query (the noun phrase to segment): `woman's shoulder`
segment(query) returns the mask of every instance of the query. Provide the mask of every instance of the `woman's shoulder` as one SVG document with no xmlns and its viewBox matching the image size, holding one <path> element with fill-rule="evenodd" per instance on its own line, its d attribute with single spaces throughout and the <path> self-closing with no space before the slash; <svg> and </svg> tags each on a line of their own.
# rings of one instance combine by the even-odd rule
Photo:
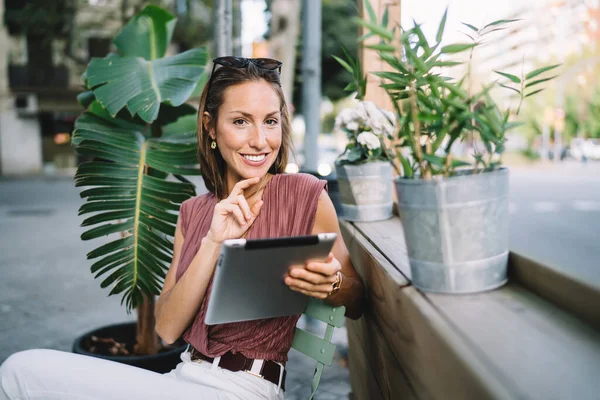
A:
<svg viewBox="0 0 600 400">
<path fill-rule="evenodd" d="M 297 203 L 311 203 L 314 201 L 318 200 L 323 190 L 327 190 L 327 181 L 310 174 L 304 173 L 295 173 L 293 174 L 280 174 L 277 186 L 277 192 L 286 194 L 286 201 L 292 197 Z"/>
<path fill-rule="evenodd" d="M 201 210 L 209 204 L 210 204 L 214 196 L 212 193 L 207 193 L 192 197 L 182 202 L 180 208 L 180 213 L 183 219 L 187 221 L 187 216 L 197 214 L 199 210 Z"/>
<path fill-rule="evenodd" d="M 185 207 L 185 209 L 201 207 L 203 205 L 209 202 L 214 196 L 213 194 L 209 192 L 210 193 L 205 193 L 201 195 L 194 196 L 182 202 L 181 207 L 182 211 Z"/>
<path fill-rule="evenodd" d="M 193 220 L 197 222 L 197 217 L 193 216 L 199 216 L 203 215 L 202 211 L 207 205 L 212 203 L 212 199 L 214 199 L 214 195 L 211 193 L 207 193 L 192 197 L 186 200 L 181 204 L 179 217 L 181 221 L 182 231 L 184 236 L 191 221 Z"/>
</svg>

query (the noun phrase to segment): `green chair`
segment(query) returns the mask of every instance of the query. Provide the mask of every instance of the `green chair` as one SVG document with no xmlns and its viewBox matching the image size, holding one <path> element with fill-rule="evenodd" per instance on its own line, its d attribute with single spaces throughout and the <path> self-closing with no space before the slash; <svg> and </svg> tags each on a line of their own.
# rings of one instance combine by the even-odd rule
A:
<svg viewBox="0 0 600 400">
<path fill-rule="evenodd" d="M 345 306 L 336 307 L 326 304 L 323 300 L 311 299 L 303 314 L 309 317 L 314 318 L 327 324 L 324 338 L 319 337 L 300 328 L 296 327 L 293 341 L 292 348 L 317 361 L 316 368 L 313 377 L 311 387 L 311 394 L 309 400 L 313 399 L 318 388 L 323 370 L 325 366 L 330 366 L 332 363 L 336 347 L 331 341 L 334 329 L 342 326 L 344 320 L 345 310 Z"/>
</svg>

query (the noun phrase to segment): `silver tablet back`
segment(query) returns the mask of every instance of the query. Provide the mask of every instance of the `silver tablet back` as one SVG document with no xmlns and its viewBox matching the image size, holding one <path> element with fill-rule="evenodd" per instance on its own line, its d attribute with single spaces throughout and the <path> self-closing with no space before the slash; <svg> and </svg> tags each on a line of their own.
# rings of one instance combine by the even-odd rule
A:
<svg viewBox="0 0 600 400">
<path fill-rule="evenodd" d="M 283 279 L 291 265 L 304 265 L 307 260 L 325 260 L 330 251 L 337 236 L 334 232 L 311 236 L 248 240 L 242 239 L 228 240 L 223 243 L 215 272 L 205 320 L 207 325 L 244 321 L 301 314 L 305 308 L 309 298 L 288 288 Z"/>
</svg>

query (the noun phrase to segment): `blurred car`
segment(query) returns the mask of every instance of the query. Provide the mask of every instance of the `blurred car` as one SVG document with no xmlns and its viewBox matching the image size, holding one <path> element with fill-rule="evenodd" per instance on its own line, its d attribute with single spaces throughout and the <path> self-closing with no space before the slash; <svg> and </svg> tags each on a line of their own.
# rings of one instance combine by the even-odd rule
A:
<svg viewBox="0 0 600 400">
<path fill-rule="evenodd" d="M 576 138 L 572 139 L 569 151 L 569 155 L 573 158 L 580 161 L 585 160 L 600 160 L 600 141 L 597 139 L 591 139 Z"/>
<path fill-rule="evenodd" d="M 318 140 L 319 161 L 317 171 L 311 171 L 321 176 L 326 177 L 335 174 L 335 161 L 339 155 L 343 152 L 346 142 L 345 135 L 325 134 L 320 134 Z M 292 173 L 306 170 L 304 166 L 305 159 L 303 145 L 301 144 L 296 144 L 295 149 L 295 157 L 290 155 L 288 166 L 285 171 Z"/>
</svg>

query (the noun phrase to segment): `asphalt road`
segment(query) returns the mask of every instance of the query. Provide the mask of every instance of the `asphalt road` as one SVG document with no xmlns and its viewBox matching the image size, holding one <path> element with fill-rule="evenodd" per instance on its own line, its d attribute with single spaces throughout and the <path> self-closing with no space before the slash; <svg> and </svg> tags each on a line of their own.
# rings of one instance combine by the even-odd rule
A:
<svg viewBox="0 0 600 400">
<path fill-rule="evenodd" d="M 567 163 L 557 166 L 542 166 L 532 169 L 512 168 L 510 176 L 510 246 L 513 250 L 594 285 L 600 288 L 600 164 Z"/>
</svg>

